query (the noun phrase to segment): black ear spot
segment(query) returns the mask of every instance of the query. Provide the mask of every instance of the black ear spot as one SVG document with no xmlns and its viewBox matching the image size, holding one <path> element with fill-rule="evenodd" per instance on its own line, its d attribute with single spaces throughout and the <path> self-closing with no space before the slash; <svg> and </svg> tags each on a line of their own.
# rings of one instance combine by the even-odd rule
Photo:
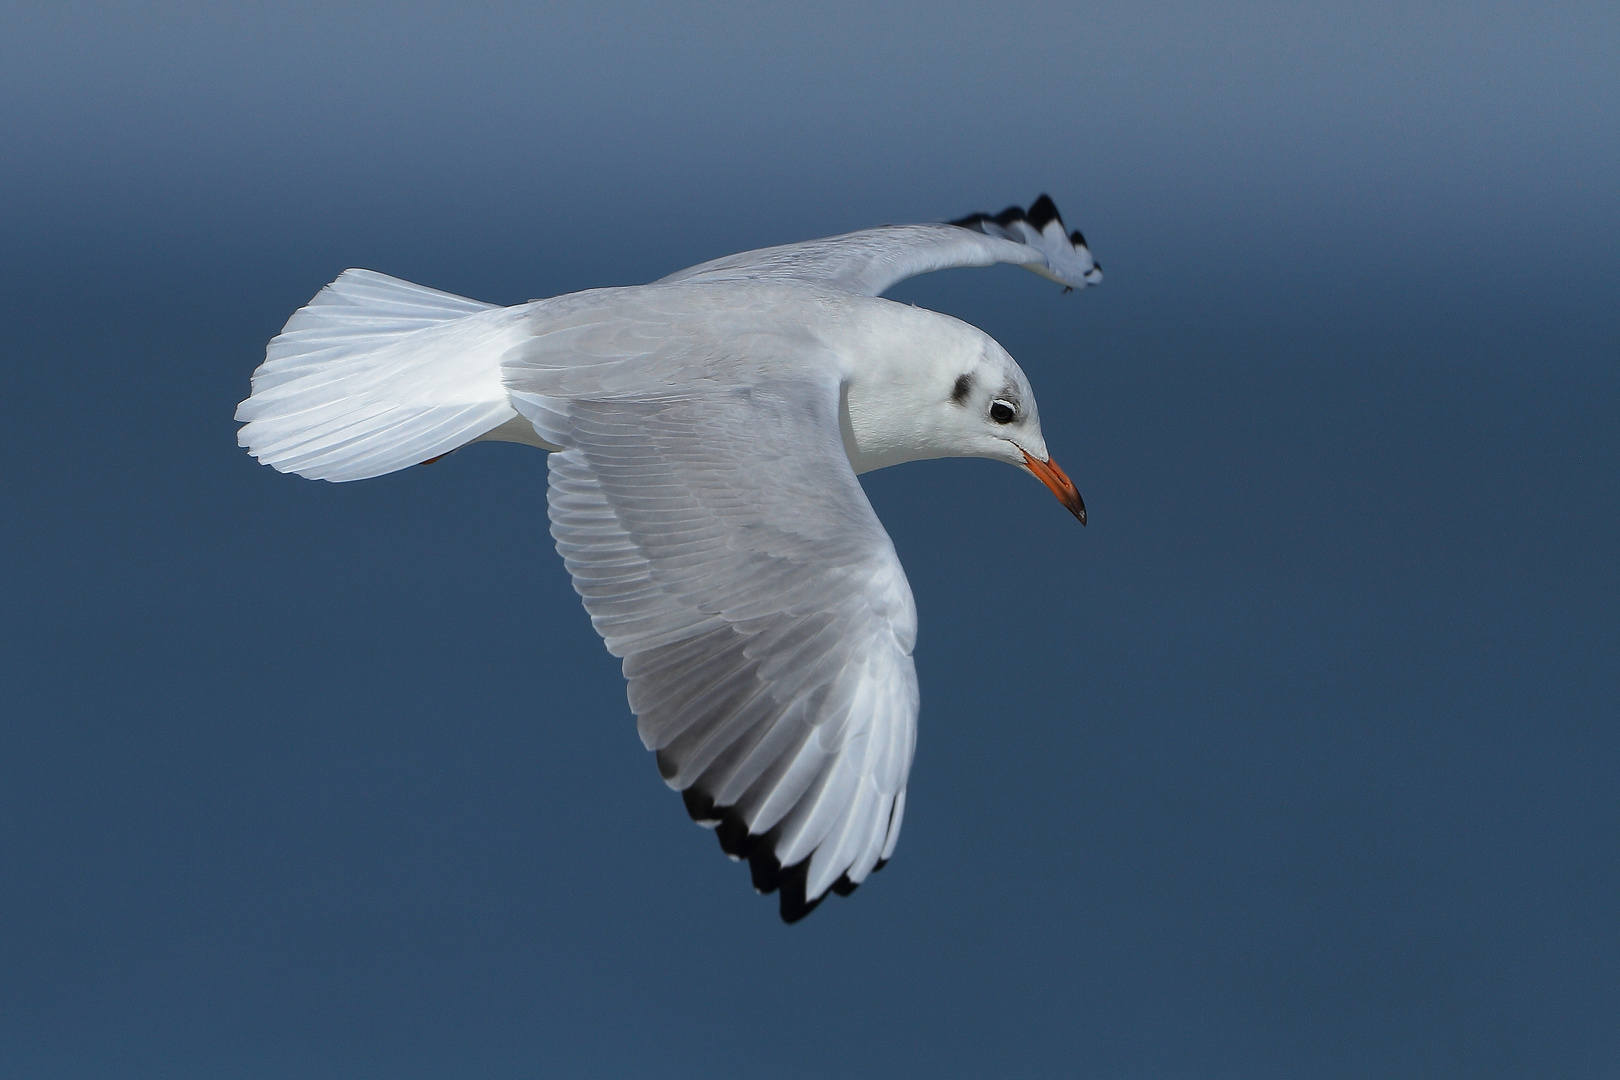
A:
<svg viewBox="0 0 1620 1080">
<path fill-rule="evenodd" d="M 963 374 L 956 379 L 950 399 L 956 404 L 961 405 L 965 403 L 971 391 L 972 379 L 969 374 Z"/>
</svg>

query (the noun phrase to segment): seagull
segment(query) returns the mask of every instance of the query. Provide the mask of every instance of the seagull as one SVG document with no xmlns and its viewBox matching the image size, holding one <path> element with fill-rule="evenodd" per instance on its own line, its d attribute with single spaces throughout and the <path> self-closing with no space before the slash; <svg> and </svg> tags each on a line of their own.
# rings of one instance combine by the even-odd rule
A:
<svg viewBox="0 0 1620 1080">
<path fill-rule="evenodd" d="M 502 308 L 361 269 L 347 270 L 292 316 L 272 342 L 237 413 L 240 445 L 263 464 L 311 479 L 351 482 L 430 462 L 474 441 L 513 441 L 547 450 L 550 533 L 597 632 L 621 663 L 640 737 L 694 821 L 715 831 L 726 855 L 747 862 L 757 891 L 777 894 L 784 921 L 801 920 L 831 892 L 846 896 L 893 856 L 903 817 L 918 720 L 915 602 L 898 558 L 856 475 L 909 461 L 945 457 L 988 457 L 1033 473 L 1083 525 L 1087 514 L 1077 488 L 1047 450 L 1029 380 L 1007 352 L 985 332 L 945 314 L 881 298 L 896 282 L 937 269 L 1016 263 L 1073 291 L 1102 278 L 1080 231 L 1069 232 L 1046 194 L 1031 205 L 939 223 L 893 225 L 725 256 L 641 286 L 593 289 Z"/>
</svg>

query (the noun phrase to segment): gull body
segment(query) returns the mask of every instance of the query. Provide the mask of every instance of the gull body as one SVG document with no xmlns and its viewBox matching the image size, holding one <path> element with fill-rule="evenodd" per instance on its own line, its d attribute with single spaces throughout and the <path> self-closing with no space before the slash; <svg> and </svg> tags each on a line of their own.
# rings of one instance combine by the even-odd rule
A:
<svg viewBox="0 0 1620 1080">
<path fill-rule="evenodd" d="M 278 470 L 330 481 L 360 480 L 432 460 L 476 440 L 517 441 L 549 451 L 548 509 L 554 538 L 595 627 L 623 663 L 640 735 L 695 820 L 716 830 L 726 853 L 749 862 L 756 889 L 780 892 L 782 917 L 798 920 L 832 891 L 850 892 L 892 855 L 898 837 L 916 729 L 915 606 L 894 550 L 854 476 L 912 460 L 952 456 L 993 458 L 1033 472 L 1084 523 L 1080 496 L 1046 449 L 1033 392 L 1022 370 L 989 335 L 952 317 L 879 297 L 896 280 L 939 267 L 1014 261 L 1073 288 L 1101 280 L 1089 251 L 1044 195 L 1033 207 L 939 225 L 893 226 L 722 258 L 645 286 L 599 289 L 499 308 L 366 271 L 348 270 L 295 315 L 271 345 L 238 412 L 241 445 Z"/>
</svg>

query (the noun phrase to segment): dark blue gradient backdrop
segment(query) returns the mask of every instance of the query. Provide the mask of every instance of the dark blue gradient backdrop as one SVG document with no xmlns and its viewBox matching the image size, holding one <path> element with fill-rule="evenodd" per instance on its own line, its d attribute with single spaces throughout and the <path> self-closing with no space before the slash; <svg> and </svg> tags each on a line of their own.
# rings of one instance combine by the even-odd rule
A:
<svg viewBox="0 0 1620 1080">
<path fill-rule="evenodd" d="M 1024 6 L 526 5 L 14 5 L 0 12 L 0 597 L 0 1074 L 19 1077 L 926 1076 L 1593 1078 L 1620 1075 L 1620 70 L 1620 19 L 1612 5 L 1089 5 Z M 655 277 L 721 253 L 894 221 L 934 220 L 1030 200 L 1044 189 L 1091 241 L 1108 279 L 1074 297 L 1016 268 L 952 272 L 903 284 L 893 295 L 974 321 L 1009 347 L 1035 383 L 1047 437 L 1092 511 L 1084 531 L 1031 478 L 983 461 L 930 461 L 865 478 L 917 593 L 923 713 L 905 832 L 892 865 L 791 928 L 685 815 L 637 740 L 618 672 L 579 607 L 545 530 L 543 454 L 491 445 L 379 480 L 334 486 L 273 474 L 235 447 L 232 410 L 281 322 L 347 265 L 503 303 Z"/>
</svg>

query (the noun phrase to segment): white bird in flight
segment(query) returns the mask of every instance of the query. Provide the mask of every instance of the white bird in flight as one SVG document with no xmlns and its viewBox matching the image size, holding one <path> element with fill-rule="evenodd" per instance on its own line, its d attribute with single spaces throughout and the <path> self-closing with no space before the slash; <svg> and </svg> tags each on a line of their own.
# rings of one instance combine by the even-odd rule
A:
<svg viewBox="0 0 1620 1080">
<path fill-rule="evenodd" d="M 725 853 L 748 862 L 758 891 L 779 891 L 782 919 L 799 920 L 832 891 L 847 895 L 893 855 L 901 825 L 918 718 L 914 600 L 893 546 L 865 496 L 856 474 L 912 460 L 954 456 L 995 458 L 1035 474 L 1084 525 L 1086 510 L 1074 485 L 1048 453 L 1028 379 L 1005 350 L 982 330 L 942 314 L 880 298 L 885 289 L 913 275 L 954 267 L 1016 263 L 1073 290 L 1102 280 L 1081 233 L 1068 232 L 1045 194 L 1030 207 L 942 223 L 890 226 L 722 257 L 641 286 L 584 291 L 502 308 L 359 269 L 347 270 L 290 318 L 253 375 L 251 396 L 238 407 L 239 443 L 263 464 L 309 478 L 350 482 L 431 461 L 475 440 L 518 441 L 548 450 L 550 532 L 597 631 L 622 665 L 640 736 L 695 821 L 715 829 Z"/>
</svg>

